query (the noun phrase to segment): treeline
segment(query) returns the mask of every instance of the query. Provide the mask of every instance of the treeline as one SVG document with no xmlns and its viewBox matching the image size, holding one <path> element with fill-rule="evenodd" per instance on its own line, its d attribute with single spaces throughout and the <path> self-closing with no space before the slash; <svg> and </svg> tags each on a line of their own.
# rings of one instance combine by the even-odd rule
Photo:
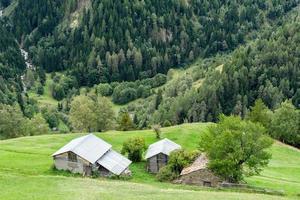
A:
<svg viewBox="0 0 300 200">
<path fill-rule="evenodd" d="M 14 24 L 14 31 L 19 40 L 24 39 L 26 47 L 30 50 L 30 54 L 35 64 L 42 67 L 48 72 L 64 70 L 68 70 L 76 79 L 80 86 L 91 86 L 95 84 L 125 80 L 130 81 L 151 77 L 159 73 L 166 73 L 170 67 L 177 67 L 191 62 L 198 56 L 209 56 L 221 51 L 228 51 L 234 49 L 239 44 L 243 43 L 248 32 L 260 28 L 267 21 L 281 16 L 297 5 L 298 0 L 286 1 L 282 0 L 276 1 L 250 0 L 242 1 L 220 0 L 210 1 L 206 0 L 202 1 L 192 0 L 187 2 L 174 0 L 164 1 L 148 0 L 142 1 L 92 0 L 85 10 L 79 7 L 85 7 L 84 3 L 77 6 L 78 1 L 38 0 L 20 0 L 18 5 L 12 17 L 12 24 Z M 74 18 L 74 12 L 81 14 L 79 18 Z"/>
<path fill-rule="evenodd" d="M 138 80 L 130 82 L 114 82 L 110 84 L 106 83 L 102 83 L 95 85 L 91 88 L 86 88 L 88 92 L 92 90 L 97 95 L 107 97 L 112 96 L 112 101 L 116 104 L 125 104 L 136 99 L 141 98 L 146 98 L 153 94 L 153 89 L 163 85 L 167 82 L 167 77 L 163 74 L 158 74 L 151 78 L 141 79 L 143 80 Z M 70 99 L 75 96 L 80 94 L 80 89 L 78 83 L 74 77 L 63 74 L 57 73 L 51 73 L 51 79 L 53 83 L 50 86 L 50 90 L 53 98 L 59 101 L 63 100 L 65 98 Z M 37 91 L 39 95 L 39 88 L 38 86 Z M 42 92 L 40 95 L 44 94 Z"/>
<path fill-rule="evenodd" d="M 269 29 L 262 33 L 260 39 L 244 47 L 240 47 L 234 52 L 229 60 L 225 62 L 221 73 L 217 70 L 211 74 L 205 77 L 203 82 L 200 88 L 193 87 L 193 83 L 200 78 L 193 77 L 194 73 L 183 76 L 164 87 L 164 89 L 152 97 L 143 102 L 139 102 L 129 106 L 129 110 L 137 115 L 135 118 L 140 128 L 149 127 L 153 124 L 158 123 L 162 125 L 178 124 L 186 122 L 196 122 L 217 121 L 221 112 L 227 115 L 233 114 L 238 115 L 244 118 L 249 111 L 249 107 L 253 105 L 256 99 L 261 98 L 268 107 L 273 110 L 278 108 L 281 103 L 287 99 L 291 100 L 295 107 L 300 108 L 300 84 L 299 79 L 300 75 L 299 51 L 300 43 L 299 39 L 300 27 L 298 17 L 289 17 L 290 22 L 285 23 L 276 31 Z M 199 71 L 207 69 L 207 67 L 200 67 Z M 149 113 L 154 113 L 150 116 L 149 117 Z"/>
</svg>

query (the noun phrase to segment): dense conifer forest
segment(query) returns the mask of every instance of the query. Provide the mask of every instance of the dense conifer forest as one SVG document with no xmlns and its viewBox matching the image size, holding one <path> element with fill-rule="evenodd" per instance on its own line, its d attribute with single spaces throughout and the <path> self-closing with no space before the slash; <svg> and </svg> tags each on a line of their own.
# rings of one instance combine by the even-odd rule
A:
<svg viewBox="0 0 300 200">
<path fill-rule="evenodd" d="M 283 102 L 290 101 L 296 110 L 300 108 L 300 69 L 299 56 L 300 48 L 299 0 L 212 0 L 167 0 L 163 1 L 151 0 L 71 0 L 67 1 L 55 0 L 0 0 L 0 9 L 2 14 L 0 22 L 0 102 L 5 110 L 16 109 L 20 116 L 31 120 L 38 116 L 53 130 L 67 132 L 74 129 L 73 121 L 81 121 L 72 117 L 74 100 L 78 96 L 79 105 L 86 105 L 85 110 L 109 113 L 114 113 L 112 127 L 122 129 L 145 129 L 154 125 L 167 126 L 191 122 L 216 122 L 221 114 L 234 114 L 246 119 L 257 99 L 261 99 L 271 112 L 281 108 Z M 98 127 L 87 130 L 101 131 L 109 128 Z M 48 97 L 43 104 L 37 99 Z M 25 60 L 21 50 L 29 55 Z M 101 102 L 107 102 L 108 106 L 103 106 Z M 101 99 L 105 96 L 109 101 Z M 25 133 L 33 134 L 31 130 Z"/>
</svg>

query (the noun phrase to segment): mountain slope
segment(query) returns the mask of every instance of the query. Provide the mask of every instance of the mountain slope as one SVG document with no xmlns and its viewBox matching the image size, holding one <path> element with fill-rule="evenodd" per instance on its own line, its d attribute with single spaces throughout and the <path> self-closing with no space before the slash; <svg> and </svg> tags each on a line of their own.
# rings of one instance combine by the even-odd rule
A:
<svg viewBox="0 0 300 200">
<path fill-rule="evenodd" d="M 49 0 L 45 1 L 37 0 L 18 0 L 19 3 L 10 17 L 16 37 L 30 50 L 30 54 L 35 64 L 42 67 L 48 72 L 55 71 L 68 70 L 71 75 L 75 76 L 80 86 L 92 86 L 96 83 L 140 79 L 153 76 L 158 73 L 166 73 L 170 68 L 184 65 L 193 61 L 199 56 L 213 55 L 218 52 L 233 50 L 237 46 L 245 41 L 248 32 L 259 29 L 281 16 L 297 5 L 298 0 L 286 1 L 282 0 L 276 1 L 247 0 L 241 1 L 222 0 L 210 1 L 180 1 L 176 0 L 162 1 L 151 0 L 139 1 L 77 0 L 67 1 Z"/>
</svg>

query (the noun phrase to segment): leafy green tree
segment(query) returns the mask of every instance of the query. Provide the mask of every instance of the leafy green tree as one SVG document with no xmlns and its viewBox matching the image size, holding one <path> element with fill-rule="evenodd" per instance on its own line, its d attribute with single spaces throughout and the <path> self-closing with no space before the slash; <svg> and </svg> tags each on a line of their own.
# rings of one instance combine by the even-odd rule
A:
<svg viewBox="0 0 300 200">
<path fill-rule="evenodd" d="M 100 84 L 96 86 L 96 90 L 97 94 L 104 96 L 111 96 L 113 92 L 113 90 L 111 86 L 109 84 L 105 83 L 106 84 Z"/>
<path fill-rule="evenodd" d="M 119 123 L 118 129 L 124 131 L 128 131 L 134 129 L 134 127 L 135 127 L 133 122 L 132 119 L 127 111 L 123 112 L 120 112 L 119 114 L 118 121 L 118 125 Z"/>
<path fill-rule="evenodd" d="M 24 118 L 22 113 L 20 109 L 17 105 L 11 106 L 10 105 L 0 104 L 0 139 L 14 138 L 20 136 L 24 136 L 28 133 L 25 131 L 26 120 Z"/>
<path fill-rule="evenodd" d="M 291 102 L 285 100 L 277 110 L 275 110 L 274 115 L 271 121 L 270 128 L 270 134 L 275 138 L 283 142 L 296 146 L 300 147 L 300 111 L 295 108 Z"/>
<path fill-rule="evenodd" d="M 209 159 L 209 168 L 221 177 L 230 182 L 238 182 L 242 180 L 245 175 L 250 175 L 257 174 L 261 171 L 263 167 L 267 165 L 271 155 L 267 150 L 272 144 L 272 140 L 264 134 L 265 130 L 261 125 L 248 121 L 243 121 L 240 117 L 230 116 L 231 117 L 221 116 L 218 124 L 210 127 L 209 130 L 201 135 L 200 150 L 206 153 Z"/>
<path fill-rule="evenodd" d="M 197 151 L 190 152 L 186 150 L 182 149 L 181 150 L 177 150 L 172 152 L 169 157 L 168 164 L 168 165 L 173 172 L 178 175 L 180 174 L 184 167 L 185 167 L 192 163 L 196 158 L 199 154 L 199 152 Z"/>
<path fill-rule="evenodd" d="M 37 135 L 48 134 L 50 131 L 49 126 L 45 119 L 43 118 L 42 114 L 36 114 L 32 119 L 27 121 L 26 128 L 26 132 L 27 130 L 28 134 L 32 136 Z"/>
<path fill-rule="evenodd" d="M 161 126 L 158 124 L 155 125 L 154 124 L 152 128 L 155 133 L 156 137 L 156 139 L 160 139 L 161 137 Z"/>
<path fill-rule="evenodd" d="M 52 128 L 57 128 L 59 125 L 59 117 L 57 112 L 56 111 L 56 110 L 45 108 L 44 107 L 41 111 L 41 112 L 43 116 L 43 117 L 49 125 L 49 126 L 52 130 Z"/>
<path fill-rule="evenodd" d="M 80 96 L 75 97 L 71 103 L 71 107 L 69 115 L 70 117 L 70 121 L 73 128 L 77 131 L 82 131 L 87 132 L 96 131 L 97 123 L 97 114 L 95 111 L 94 101 L 90 98 L 87 96 L 80 95 Z"/>
<path fill-rule="evenodd" d="M 146 147 L 144 138 L 138 137 L 134 138 L 131 138 L 124 142 L 123 145 L 122 150 L 122 154 L 128 154 L 129 161 L 130 160 L 134 162 L 140 162 L 142 159 L 142 155 Z"/>
<path fill-rule="evenodd" d="M 44 86 L 43 88 L 42 84 L 38 84 L 37 87 L 36 91 L 38 95 L 43 95 L 44 93 Z"/>
<path fill-rule="evenodd" d="M 94 111 L 97 117 L 97 131 L 103 131 L 111 129 L 114 125 L 115 119 L 115 114 L 113 109 L 112 104 L 107 98 L 103 97 L 98 97 L 96 100 L 95 104 L 95 108 Z"/>
<path fill-rule="evenodd" d="M 259 100 L 256 100 L 254 106 L 249 109 L 251 110 L 245 118 L 255 123 L 261 123 L 265 128 L 269 128 L 272 117 L 272 111 L 268 109 L 268 108 L 263 102 L 261 99 L 257 99 Z"/>
</svg>

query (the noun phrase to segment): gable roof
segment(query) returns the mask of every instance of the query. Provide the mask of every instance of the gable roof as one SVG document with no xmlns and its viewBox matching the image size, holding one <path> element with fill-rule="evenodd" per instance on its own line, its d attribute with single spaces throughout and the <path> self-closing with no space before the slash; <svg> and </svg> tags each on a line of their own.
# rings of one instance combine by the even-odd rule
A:
<svg viewBox="0 0 300 200">
<path fill-rule="evenodd" d="M 206 169 L 207 167 L 208 161 L 209 161 L 206 155 L 205 154 L 201 154 L 193 163 L 193 164 L 188 167 L 184 168 L 181 173 L 180 175 L 185 175 L 202 169 Z"/>
<path fill-rule="evenodd" d="M 109 150 L 112 146 L 101 139 L 92 134 L 88 134 L 90 135 L 83 136 L 75 139 L 71 141 L 52 155 L 53 156 L 54 156 L 68 152 L 72 152 L 76 154 L 82 158 L 93 164 Z"/>
<path fill-rule="evenodd" d="M 162 153 L 166 155 L 168 155 L 173 151 L 179 149 L 181 149 L 181 146 L 170 140 L 166 138 L 150 145 L 147 150 L 145 158 L 147 159 L 152 157 L 160 153 Z"/>
<path fill-rule="evenodd" d="M 121 173 L 125 171 L 132 162 L 122 155 L 113 150 L 110 150 L 102 156 L 102 157 L 96 162 L 108 170 L 116 175 L 120 175 Z"/>
</svg>

